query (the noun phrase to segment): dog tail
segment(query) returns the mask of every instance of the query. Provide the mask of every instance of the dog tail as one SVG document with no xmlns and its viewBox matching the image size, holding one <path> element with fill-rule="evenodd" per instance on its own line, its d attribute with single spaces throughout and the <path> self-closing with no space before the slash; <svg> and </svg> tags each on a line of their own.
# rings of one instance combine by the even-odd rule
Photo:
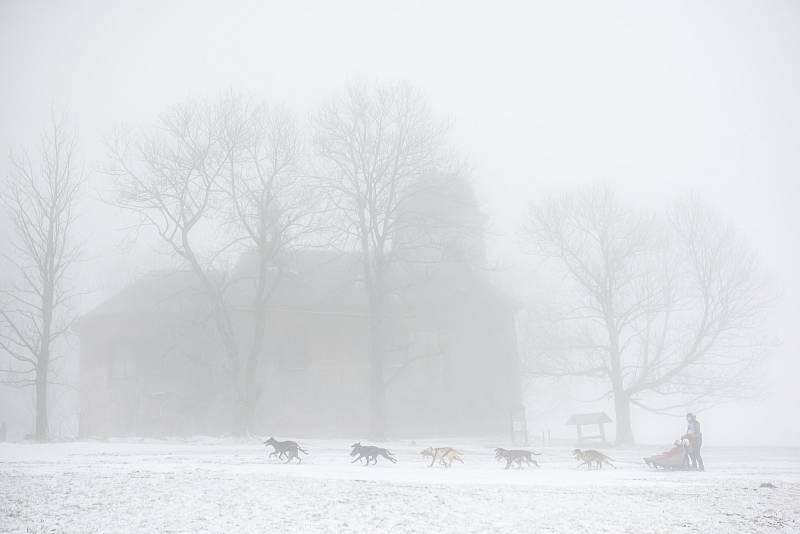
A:
<svg viewBox="0 0 800 534">
<path fill-rule="evenodd" d="M 309 454 L 307 450 L 302 448 L 298 446 L 298 450 L 304 454 Z"/>
</svg>

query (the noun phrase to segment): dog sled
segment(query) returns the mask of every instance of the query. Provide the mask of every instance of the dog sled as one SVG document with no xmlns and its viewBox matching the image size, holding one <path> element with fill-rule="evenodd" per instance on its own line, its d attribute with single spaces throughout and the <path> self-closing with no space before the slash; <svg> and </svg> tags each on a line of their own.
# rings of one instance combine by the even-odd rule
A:
<svg viewBox="0 0 800 534">
<path fill-rule="evenodd" d="M 643 458 L 645 462 L 649 467 L 656 469 L 669 470 L 688 470 L 690 465 L 689 458 L 689 445 L 688 440 L 675 441 L 673 448 L 660 454 Z"/>
</svg>

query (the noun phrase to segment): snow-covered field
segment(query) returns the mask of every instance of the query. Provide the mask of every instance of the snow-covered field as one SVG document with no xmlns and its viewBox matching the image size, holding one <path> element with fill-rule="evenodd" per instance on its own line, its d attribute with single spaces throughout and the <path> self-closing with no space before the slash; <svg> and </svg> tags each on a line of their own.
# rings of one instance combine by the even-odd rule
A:
<svg viewBox="0 0 800 534">
<path fill-rule="evenodd" d="M 310 452 L 301 465 L 286 465 L 266 460 L 264 447 L 254 441 L 197 440 L 186 442 L 129 441 L 60 443 L 44 445 L 0 444 L 0 532 L 565 532 L 692 532 L 721 534 L 735 532 L 800 532 L 800 449 L 706 449 L 707 472 L 652 472 L 641 463 L 642 455 L 659 452 L 653 449 L 609 450 L 619 469 L 596 471 L 576 470 L 567 446 L 542 449 L 541 469 L 505 470 L 492 456 L 493 443 L 457 443 L 465 454 L 466 465 L 456 464 L 452 469 L 430 468 L 418 452 L 429 443 L 387 443 L 400 460 L 397 465 L 380 462 L 376 468 L 349 464 L 349 442 L 302 440 Z M 776 488 L 760 488 L 762 482 L 771 482 Z"/>
</svg>

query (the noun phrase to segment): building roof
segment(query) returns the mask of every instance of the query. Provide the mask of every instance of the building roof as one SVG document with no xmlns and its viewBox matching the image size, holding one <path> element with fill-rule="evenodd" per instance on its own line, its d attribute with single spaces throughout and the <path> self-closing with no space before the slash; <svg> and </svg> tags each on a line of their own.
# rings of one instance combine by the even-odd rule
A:
<svg viewBox="0 0 800 534">
<path fill-rule="evenodd" d="M 269 300 L 269 307 L 309 311 L 366 314 L 367 304 L 359 262 L 357 256 L 330 250 L 306 249 L 292 252 L 287 259 L 281 276 Z M 390 308 L 407 310 L 464 309 L 469 306 L 487 313 L 516 310 L 518 304 L 489 282 L 482 273 L 473 272 L 465 267 L 453 268 L 444 265 L 433 269 L 416 266 L 396 269 L 391 279 L 396 290 L 390 293 L 388 304 Z M 77 325 L 79 330 L 99 318 L 167 313 L 184 314 L 188 312 L 198 314 L 208 307 L 205 296 L 195 275 L 187 271 L 174 271 L 148 274 L 105 301 L 82 317 Z M 226 298 L 232 307 L 246 308 L 253 293 L 255 257 L 246 255 L 227 280 Z M 215 273 L 215 283 L 220 283 L 227 278 L 222 273 Z M 275 268 L 271 276 L 278 276 Z"/>
<path fill-rule="evenodd" d="M 79 318 L 76 324 L 78 331 L 87 324 L 98 318 L 136 315 L 171 314 L 185 314 L 188 309 L 199 311 L 207 307 L 206 298 L 196 276 L 190 271 L 157 271 L 145 275 L 112 296 Z M 217 284 L 221 279 L 221 275 L 217 274 L 212 276 Z"/>
<path fill-rule="evenodd" d="M 362 309 L 367 305 L 364 291 L 356 291 L 361 281 L 359 266 L 356 257 L 332 250 L 306 249 L 290 252 L 284 261 L 283 272 L 269 300 L 270 307 L 305 309 L 335 309 L 352 311 Z M 231 286 L 228 296 L 232 301 L 246 306 L 252 293 L 257 259 L 253 254 L 244 257 L 233 273 L 234 282 Z M 272 272 L 273 280 L 277 273 L 277 269 Z"/>
<path fill-rule="evenodd" d="M 599 424 L 607 423 L 613 421 L 603 412 L 595 412 L 591 413 L 573 414 L 568 420 L 566 424 L 569 425 L 576 425 Z"/>
</svg>

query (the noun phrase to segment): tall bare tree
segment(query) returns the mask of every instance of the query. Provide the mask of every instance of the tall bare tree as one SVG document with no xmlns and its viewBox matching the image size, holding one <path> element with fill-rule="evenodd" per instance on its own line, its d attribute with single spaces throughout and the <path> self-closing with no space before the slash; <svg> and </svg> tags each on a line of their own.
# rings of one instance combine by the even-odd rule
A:
<svg viewBox="0 0 800 534">
<path fill-rule="evenodd" d="M 260 392 L 256 379 L 258 367 L 264 351 L 268 307 L 270 298 L 282 279 L 286 262 L 292 249 L 318 230 L 314 198 L 304 171 L 304 157 L 300 135 L 295 119 L 283 108 L 272 109 L 237 95 L 233 95 L 224 101 L 223 124 L 223 139 L 229 155 L 228 166 L 223 185 L 223 201 L 233 234 L 253 256 L 253 268 L 242 273 L 243 279 L 234 282 L 252 284 L 249 311 L 251 315 L 251 337 L 243 355 L 245 363 L 242 379 L 245 401 L 245 424 L 250 424 Z"/>
<path fill-rule="evenodd" d="M 0 351 L 10 357 L 11 365 L 3 369 L 0 381 L 17 386 L 36 386 L 36 412 L 35 435 L 38 440 L 48 440 L 48 388 L 53 362 L 62 356 L 57 351 L 70 326 L 69 303 L 75 293 L 68 283 L 68 273 L 79 258 L 79 248 L 75 241 L 76 204 L 85 175 L 76 161 L 77 137 L 67 126 L 64 120 L 51 115 L 50 125 L 42 135 L 38 154 L 32 156 L 25 152 L 21 156 L 10 155 L 11 173 L 0 195 L 13 231 L 11 251 L 3 256 L 12 268 L 11 285 L 0 289 Z"/>
<path fill-rule="evenodd" d="M 160 133 L 135 136 L 129 132 L 118 131 L 109 141 L 108 146 L 112 162 L 108 170 L 116 179 L 117 205 L 136 214 L 141 225 L 154 229 L 162 241 L 195 276 L 208 299 L 215 328 L 223 347 L 232 376 L 239 377 L 240 367 L 235 333 L 230 311 L 224 299 L 224 285 L 217 275 L 214 262 L 227 247 L 228 242 L 210 250 L 203 244 L 209 240 L 208 231 L 209 223 L 215 216 L 215 196 L 222 186 L 224 170 L 228 160 L 228 151 L 220 142 L 220 117 L 216 106 L 194 103 L 186 103 L 172 108 L 160 116 Z"/>
<path fill-rule="evenodd" d="M 301 159 L 297 131 L 289 113 L 268 110 L 237 95 L 232 95 L 213 103 L 189 103 L 174 107 L 160 118 L 161 133 L 138 136 L 116 134 L 109 144 L 112 165 L 109 172 L 117 178 L 118 205 L 137 214 L 142 225 L 155 229 L 159 237 L 196 277 L 209 301 L 214 326 L 221 342 L 230 373 L 236 411 L 233 421 L 233 431 L 248 432 L 257 396 L 256 371 L 263 352 L 265 321 L 269 298 L 280 278 L 280 256 L 309 229 L 305 224 L 310 207 L 300 171 Z M 250 303 L 253 333 L 248 348 L 243 346 L 234 310 L 226 296 L 231 287 L 243 281 L 229 278 L 218 262 L 232 252 L 242 250 L 254 253 L 256 268 L 246 276 L 256 284 Z"/>
<path fill-rule="evenodd" d="M 335 225 L 343 242 L 343 248 L 359 256 L 369 313 L 370 355 L 370 434 L 374 439 L 385 437 L 385 359 L 387 347 L 386 318 L 391 266 L 399 259 L 397 243 L 419 232 L 411 227 L 417 222 L 405 216 L 419 197 L 436 182 L 435 178 L 442 168 L 444 127 L 432 117 L 419 92 L 405 85 L 400 84 L 377 87 L 350 86 L 343 95 L 324 104 L 316 117 L 314 139 L 318 166 L 319 190 L 324 193 L 335 217 Z"/>
<path fill-rule="evenodd" d="M 763 351 L 752 330 L 759 324 L 767 301 L 765 289 L 752 256 L 739 245 L 733 234 L 694 202 L 679 206 L 663 224 L 654 217 L 623 207 L 610 190 L 599 189 L 546 202 L 532 208 L 527 233 L 538 254 L 550 259 L 564 282 L 561 302 L 549 319 L 539 325 L 530 364 L 535 375 L 583 377 L 606 385 L 615 405 L 617 442 L 632 443 L 631 404 L 658 413 L 743 395 L 751 384 L 753 365 Z"/>
</svg>

